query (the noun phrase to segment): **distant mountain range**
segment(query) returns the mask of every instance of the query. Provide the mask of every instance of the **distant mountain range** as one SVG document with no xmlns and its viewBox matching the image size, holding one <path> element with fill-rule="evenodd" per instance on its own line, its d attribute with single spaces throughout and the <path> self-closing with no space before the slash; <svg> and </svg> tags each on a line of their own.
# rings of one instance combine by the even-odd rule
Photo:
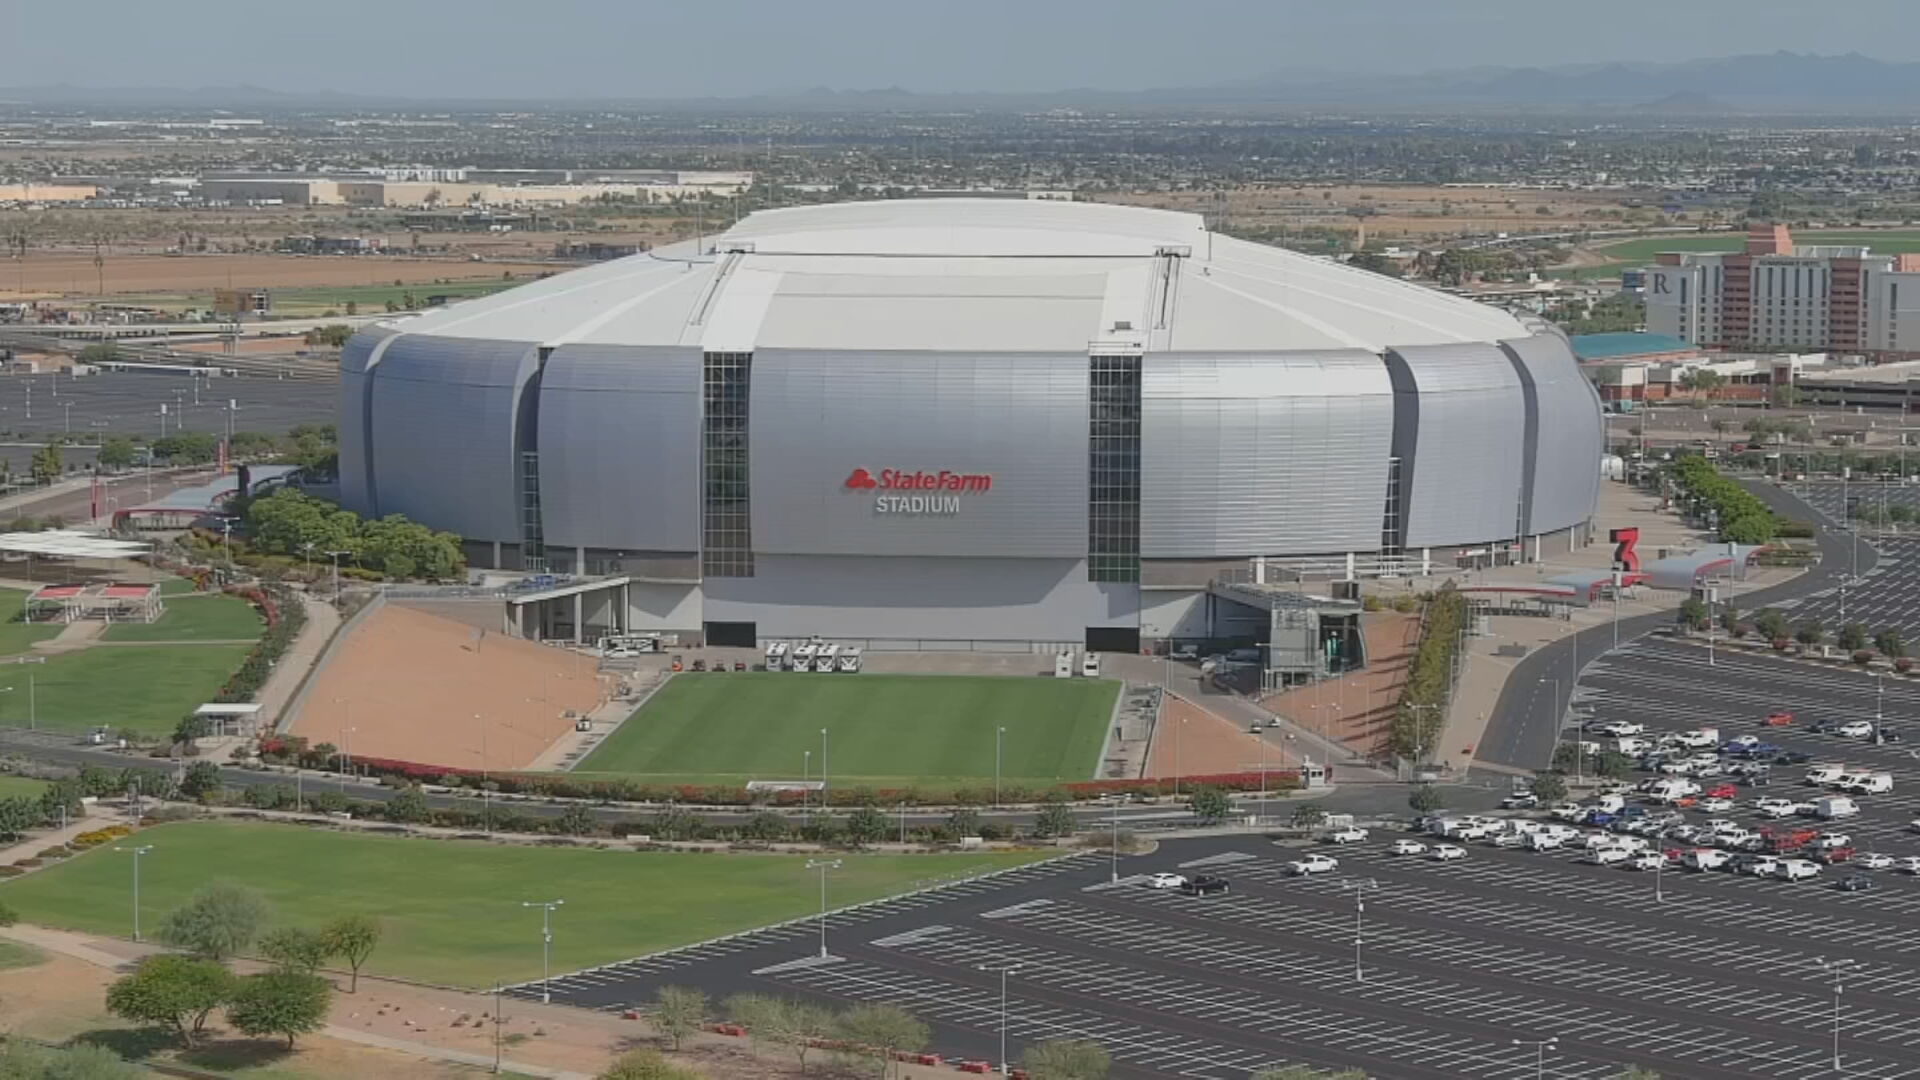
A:
<svg viewBox="0 0 1920 1080">
<path fill-rule="evenodd" d="M 1221 84 L 1122 92 L 1080 88 L 1044 93 L 919 94 L 896 87 L 848 90 L 819 87 L 731 98 L 547 100 L 414 99 L 334 92 L 289 93 L 253 86 L 186 88 L 102 88 L 65 85 L 0 88 L 0 102 L 42 106 L 269 110 L 308 107 L 620 107 L 885 111 L 964 108 L 1109 107 L 1259 107 L 1298 108 L 1620 110 L 1699 114 L 1772 111 L 1865 113 L 1920 108 L 1920 62 L 1886 62 L 1857 54 L 1829 56 L 1783 52 L 1672 63 L 1620 62 L 1543 67 L 1480 67 L 1401 75 L 1365 74 L 1299 69 Z"/>
</svg>

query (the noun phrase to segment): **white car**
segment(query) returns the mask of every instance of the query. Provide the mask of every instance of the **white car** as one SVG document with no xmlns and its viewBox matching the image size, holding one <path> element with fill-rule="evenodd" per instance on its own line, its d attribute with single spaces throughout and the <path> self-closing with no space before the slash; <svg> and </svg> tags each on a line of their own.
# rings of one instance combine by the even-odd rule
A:
<svg viewBox="0 0 1920 1080">
<path fill-rule="evenodd" d="M 1857 720 L 1841 724 L 1835 729 L 1836 733 L 1842 736 L 1852 738 L 1864 738 L 1870 736 L 1873 731 L 1873 723 L 1863 720 Z"/>
<path fill-rule="evenodd" d="M 1465 858 L 1467 854 L 1466 849 L 1457 845 L 1449 844 L 1441 844 L 1434 847 L 1428 857 L 1437 861 L 1451 861 Z"/>
<path fill-rule="evenodd" d="M 1326 838 L 1329 843 L 1342 844 L 1364 842 L 1370 834 L 1366 828 L 1351 826 L 1328 834 Z"/>
<path fill-rule="evenodd" d="M 1909 822 L 1909 829 L 1916 832 L 1920 832 L 1920 817 Z"/>
<path fill-rule="evenodd" d="M 1657 771 L 1666 775 L 1692 775 L 1696 770 L 1691 760 L 1679 760 L 1677 761 L 1665 761 L 1660 764 Z"/>
<path fill-rule="evenodd" d="M 1695 809 L 1707 812 L 1725 812 L 1734 809 L 1734 800 L 1722 797 L 1705 798 L 1697 803 Z"/>
<path fill-rule="evenodd" d="M 1858 854 L 1851 860 L 1851 864 L 1863 869 L 1874 870 L 1892 869 L 1897 861 L 1891 856 L 1879 853 Z"/>
<path fill-rule="evenodd" d="M 1705 749 L 1714 746 L 1715 734 L 1701 730 L 1695 730 L 1665 737 L 1662 741 L 1672 743 L 1690 749 Z"/>
<path fill-rule="evenodd" d="M 1778 819 L 1790 816 L 1795 812 L 1795 805 L 1793 801 L 1786 799 L 1774 797 L 1758 799 L 1753 805 L 1753 809 L 1763 817 Z"/>
<path fill-rule="evenodd" d="M 1601 734 L 1617 737 L 1636 736 L 1644 734 L 1645 728 L 1642 724 L 1619 720 L 1605 722 L 1596 726 L 1593 730 Z"/>
<path fill-rule="evenodd" d="M 1780 864 L 1780 860 L 1772 857 L 1761 857 L 1745 865 L 1743 872 L 1753 877 L 1769 877 L 1775 875 Z"/>
<path fill-rule="evenodd" d="M 1742 749 L 1746 749 L 1759 744 L 1761 741 L 1756 735 L 1744 734 L 1728 739 L 1725 745 Z"/>
<path fill-rule="evenodd" d="M 1920 875 L 1920 857 L 1909 856 L 1896 859 L 1892 868 L 1910 874 Z"/>
<path fill-rule="evenodd" d="M 1708 848 L 1689 851 L 1683 858 L 1682 865 L 1689 869 L 1704 871 L 1720 869 L 1729 863 L 1732 857 L 1728 852 Z"/>
<path fill-rule="evenodd" d="M 1328 872 L 1337 869 L 1339 861 L 1329 856 L 1318 854 L 1309 854 L 1299 860 L 1287 863 L 1286 867 L 1289 873 L 1299 876 Z"/>
<path fill-rule="evenodd" d="M 1597 847 L 1589 851 L 1584 858 L 1586 862 L 1601 866 L 1625 863 L 1635 856 L 1625 848 L 1619 846 L 1609 845 Z"/>
<path fill-rule="evenodd" d="M 1550 807 L 1548 811 L 1550 817 L 1557 821 L 1570 822 L 1578 818 L 1584 809 L 1576 803 L 1566 802 L 1559 802 Z"/>
<path fill-rule="evenodd" d="M 1826 833 L 1816 838 L 1812 845 L 1817 850 L 1829 850 L 1853 846 L 1849 834 L 1832 833 Z"/>
<path fill-rule="evenodd" d="M 1527 842 L 1527 835 L 1519 832 L 1502 832 L 1488 837 L 1484 842 L 1489 846 L 1502 849 L 1512 849 L 1521 847 Z"/>
<path fill-rule="evenodd" d="M 1391 848 L 1392 854 L 1417 856 L 1427 852 L 1427 845 L 1420 841 L 1408 839 L 1399 839 L 1394 842 Z"/>
<path fill-rule="evenodd" d="M 1847 766 L 1839 764 L 1818 764 L 1809 769 L 1804 778 L 1806 783 L 1816 785 L 1822 785 L 1835 781 L 1847 772 Z"/>
<path fill-rule="evenodd" d="M 1183 887 L 1188 880 L 1184 875 L 1173 873 L 1163 872 L 1150 875 L 1147 879 L 1147 886 L 1154 889 L 1175 889 Z"/>
<path fill-rule="evenodd" d="M 1627 863 L 1625 868 L 1642 871 L 1652 871 L 1664 869 L 1669 863 L 1663 853 L 1655 852 L 1646 852 L 1633 856 Z"/>
<path fill-rule="evenodd" d="M 1790 882 L 1813 878 L 1821 872 L 1820 864 L 1804 859 L 1788 859 L 1779 863 L 1775 873 L 1780 879 Z"/>
</svg>

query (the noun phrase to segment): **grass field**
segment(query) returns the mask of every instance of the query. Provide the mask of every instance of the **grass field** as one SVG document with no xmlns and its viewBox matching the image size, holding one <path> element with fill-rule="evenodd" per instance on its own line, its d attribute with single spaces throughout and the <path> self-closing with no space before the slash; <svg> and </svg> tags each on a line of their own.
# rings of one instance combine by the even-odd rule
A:
<svg viewBox="0 0 1920 1080">
<path fill-rule="evenodd" d="M 0 798 L 29 797 L 37 798 L 49 787 L 46 781 L 25 777 L 0 774 Z"/>
<path fill-rule="evenodd" d="M 564 899 L 554 918 L 553 971 L 571 970 L 806 915 L 818 909 L 817 876 L 805 870 L 806 856 L 633 853 L 387 837 L 253 823 L 196 822 L 155 827 L 138 835 L 154 848 L 141 862 L 143 921 L 149 928 L 208 881 L 231 881 L 257 889 L 273 903 L 280 923 L 311 926 L 349 912 L 376 914 L 383 923 L 383 939 L 365 969 L 371 972 L 476 987 L 540 975 L 540 912 L 520 907 L 523 900 Z M 53 867 L 0 884 L 0 899 L 31 924 L 126 936 L 132 927 L 127 855 L 99 848 Z M 829 903 L 838 906 L 909 890 L 917 880 L 1019 865 L 1039 857 L 1031 854 L 982 853 L 908 856 L 848 855 L 829 879 Z"/>
<path fill-rule="evenodd" d="M 250 603 L 238 597 L 219 593 L 178 595 L 165 600 L 165 611 L 155 623 L 118 623 L 107 629 L 102 638 L 108 641 L 188 641 L 257 640 L 264 629 L 264 622 Z"/>
<path fill-rule="evenodd" d="M 0 655 L 11 655 L 27 651 L 33 643 L 56 636 L 62 628 L 57 624 L 21 622 L 21 615 L 27 595 L 26 591 L 15 589 L 0 589 Z"/>
<path fill-rule="evenodd" d="M 98 647 L 53 657 L 31 669 L 37 727 L 79 733 L 98 724 L 156 734 L 170 733 L 182 716 L 209 700 L 250 649 L 244 645 L 162 645 L 147 647 Z M 25 727 L 28 717 L 27 668 L 0 674 L 0 685 L 13 687 L 12 692 L 0 694 L 0 725 Z"/>
<path fill-rule="evenodd" d="M 827 752 L 828 779 L 879 785 L 980 780 L 995 775 L 996 727 L 1005 727 L 1000 774 L 1008 782 L 1080 781 L 1092 778 L 1120 684 L 1109 680 L 897 675 L 810 676 L 787 673 L 734 673 L 724 677 L 676 676 L 580 764 L 579 771 L 716 782 L 799 778 L 809 750 L 814 777 L 821 769 L 821 728 L 830 730 Z"/>
<path fill-rule="evenodd" d="M 1650 262 L 1656 253 L 1667 251 L 1702 252 L 1736 252 L 1744 250 L 1746 238 L 1744 232 L 1720 232 L 1700 234 L 1670 234 L 1629 239 L 1615 243 L 1595 245 L 1595 250 L 1611 259 L 1634 265 Z M 1796 245 L 1863 245 L 1871 247 L 1876 253 L 1890 254 L 1920 251 L 1920 230 L 1854 230 L 1794 231 L 1793 236 Z"/>
</svg>

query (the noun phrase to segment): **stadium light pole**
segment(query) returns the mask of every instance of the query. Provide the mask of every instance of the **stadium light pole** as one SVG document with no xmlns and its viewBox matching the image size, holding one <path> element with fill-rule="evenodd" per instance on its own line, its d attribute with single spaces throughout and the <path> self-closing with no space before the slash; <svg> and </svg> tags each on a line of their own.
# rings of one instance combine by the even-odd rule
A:
<svg viewBox="0 0 1920 1080">
<path fill-rule="evenodd" d="M 827 871 L 840 868 L 842 864 L 842 860 L 808 860 L 805 869 L 819 871 L 820 885 L 819 948 L 819 956 L 824 959 L 828 957 L 827 942 Z"/>
<path fill-rule="evenodd" d="M 995 749 L 994 807 L 998 809 L 1001 803 L 1002 750 L 1004 737 L 1007 729 L 1003 726 L 996 727 Z"/>
<path fill-rule="evenodd" d="M 550 1003 L 550 948 L 552 940 L 551 923 L 551 916 L 554 910 L 564 904 L 563 898 L 544 902 L 522 901 L 523 908 L 540 907 L 543 911 L 542 950 L 543 956 L 543 970 L 541 999 L 543 1004 Z"/>
<path fill-rule="evenodd" d="M 997 972 L 1000 977 L 1000 1000 L 999 1015 L 1000 1073 L 1003 1077 L 1011 1075 L 1007 1050 L 1007 1026 L 1008 978 L 1009 974 L 1019 969 L 1020 965 L 1012 964 L 996 968 L 984 965 L 978 966 L 978 970 L 993 973 Z"/>
<path fill-rule="evenodd" d="M 1841 1000 L 1843 989 L 1842 982 L 1844 974 L 1853 964 L 1852 959 L 1822 959 L 1817 962 L 1823 974 L 1831 980 L 1832 992 L 1832 1068 L 1837 1073 L 1843 1071 L 1841 1048 Z"/>
<path fill-rule="evenodd" d="M 802 787 L 803 807 L 803 812 L 808 808 L 808 791 L 806 785 L 811 776 L 810 765 L 812 750 L 807 748 L 803 753 L 803 783 Z"/>
<path fill-rule="evenodd" d="M 133 941 L 141 942 L 139 886 L 140 857 L 151 852 L 153 844 L 126 847 L 114 847 L 115 851 L 125 852 L 133 854 L 132 869 Z"/>
<path fill-rule="evenodd" d="M 1536 1051 L 1536 1080 L 1543 1080 L 1545 1075 L 1544 1070 L 1545 1054 L 1548 1049 L 1557 1046 L 1558 1036 L 1541 1040 L 1511 1039 L 1512 1045 L 1517 1046 L 1533 1046 Z"/>
<path fill-rule="evenodd" d="M 1347 879 L 1340 882 L 1342 890 L 1353 892 L 1355 904 L 1354 947 L 1354 977 L 1356 982 L 1364 982 L 1362 954 L 1364 904 L 1364 895 L 1369 890 L 1377 890 L 1378 884 L 1375 879 Z"/>
</svg>

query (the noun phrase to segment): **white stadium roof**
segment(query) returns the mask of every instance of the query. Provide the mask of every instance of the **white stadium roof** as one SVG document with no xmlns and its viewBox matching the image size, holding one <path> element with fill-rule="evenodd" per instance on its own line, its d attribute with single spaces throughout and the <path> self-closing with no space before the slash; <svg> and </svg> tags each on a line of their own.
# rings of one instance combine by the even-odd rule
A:
<svg viewBox="0 0 1920 1080">
<path fill-rule="evenodd" d="M 836 204 L 756 212 L 722 234 L 571 272 L 406 320 L 396 328 L 414 334 L 562 344 L 693 345 L 710 352 L 777 348 L 867 350 L 1086 351 L 1092 342 L 1135 342 L 1150 350 L 1296 351 L 1493 341 L 1527 336 L 1531 331 L 1506 312 L 1325 259 L 1211 234 L 1198 215 L 1107 204 L 993 199 L 930 199 Z"/>
</svg>

